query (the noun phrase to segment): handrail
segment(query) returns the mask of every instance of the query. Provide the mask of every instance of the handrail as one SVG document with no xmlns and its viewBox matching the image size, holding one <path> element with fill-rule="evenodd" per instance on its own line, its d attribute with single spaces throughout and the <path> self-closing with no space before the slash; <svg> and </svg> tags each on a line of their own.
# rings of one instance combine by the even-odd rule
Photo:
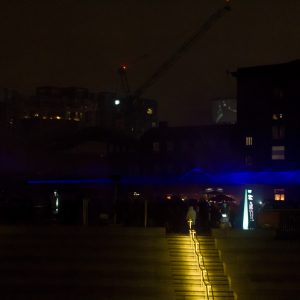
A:
<svg viewBox="0 0 300 300">
<path fill-rule="evenodd" d="M 199 242 L 196 238 L 196 231 L 191 228 L 192 221 L 188 220 L 190 239 L 191 237 L 191 244 L 193 244 L 194 252 L 200 272 L 201 270 L 202 283 L 204 284 L 206 292 L 206 298 L 209 299 L 214 299 L 214 295 L 212 285 L 209 279 L 208 274 L 203 256 L 200 252 Z M 210 293 L 210 289 L 211 291 L 211 296 Z"/>
</svg>

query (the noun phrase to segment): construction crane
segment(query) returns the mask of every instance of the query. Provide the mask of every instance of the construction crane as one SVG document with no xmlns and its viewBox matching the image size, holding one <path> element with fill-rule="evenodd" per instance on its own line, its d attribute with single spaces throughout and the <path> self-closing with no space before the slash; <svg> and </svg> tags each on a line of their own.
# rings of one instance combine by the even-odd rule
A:
<svg viewBox="0 0 300 300">
<path fill-rule="evenodd" d="M 118 70 L 123 88 L 126 95 L 123 100 L 127 104 L 123 107 L 127 117 L 127 123 L 130 128 L 130 132 L 135 134 L 136 136 L 140 136 L 145 129 L 143 124 L 144 116 L 142 112 L 146 112 L 147 116 L 147 122 L 156 123 L 156 102 L 154 101 L 150 104 L 149 100 L 142 99 L 141 95 L 150 87 L 174 65 L 197 41 L 223 16 L 227 12 L 231 10 L 230 1 L 227 0 L 225 6 L 219 9 L 209 17 L 191 37 L 187 40 L 165 61 L 157 69 L 148 79 L 133 92 L 131 92 L 127 76 L 127 65 L 121 65 Z M 120 100 L 115 100 L 116 105 L 120 105 Z"/>
<path fill-rule="evenodd" d="M 195 33 L 178 48 L 167 60 L 162 63 L 152 75 L 131 94 L 130 93 L 126 72 L 127 72 L 127 67 L 123 65 L 120 67 L 119 72 L 121 76 L 123 87 L 127 94 L 131 96 L 134 101 L 137 101 L 144 92 L 144 91 L 150 87 L 171 68 L 195 43 L 204 36 L 204 35 L 225 13 L 231 11 L 230 0 L 225 0 L 225 6 L 219 9 L 215 12 L 204 22 L 196 33 Z"/>
<path fill-rule="evenodd" d="M 121 80 L 122 88 L 125 93 L 127 96 L 130 95 L 130 88 L 127 75 L 127 66 L 123 64 L 118 68 L 118 72 L 120 76 Z"/>
</svg>

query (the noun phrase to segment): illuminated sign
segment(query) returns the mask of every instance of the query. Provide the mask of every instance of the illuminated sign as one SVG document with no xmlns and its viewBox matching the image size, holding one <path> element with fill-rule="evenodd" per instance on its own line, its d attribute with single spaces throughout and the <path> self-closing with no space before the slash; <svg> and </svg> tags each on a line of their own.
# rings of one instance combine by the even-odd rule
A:
<svg viewBox="0 0 300 300">
<path fill-rule="evenodd" d="M 254 197 L 253 190 L 251 189 L 245 189 L 244 203 L 243 220 L 243 228 L 244 230 L 253 229 L 255 228 L 254 206 Z"/>
</svg>

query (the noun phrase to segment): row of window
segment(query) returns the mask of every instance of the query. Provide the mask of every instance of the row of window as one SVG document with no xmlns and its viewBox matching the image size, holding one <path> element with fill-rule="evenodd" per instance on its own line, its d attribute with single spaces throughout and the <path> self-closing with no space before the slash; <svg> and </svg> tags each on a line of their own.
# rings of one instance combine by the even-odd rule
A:
<svg viewBox="0 0 300 300">
<path fill-rule="evenodd" d="M 281 145 L 283 146 L 272 146 L 272 160 L 284 160 L 285 158 L 285 146 Z"/>
<path fill-rule="evenodd" d="M 283 126 L 272 126 L 272 139 L 275 140 L 281 140 L 285 138 L 285 127 Z M 251 136 L 246 136 L 245 141 L 245 145 L 248 146 L 253 146 L 253 137 Z"/>
<path fill-rule="evenodd" d="M 279 160 L 285 160 L 285 146 L 281 145 L 283 146 L 272 146 L 271 159 L 276 161 Z M 253 155 L 247 154 L 245 156 L 245 165 L 248 166 L 252 166 L 254 162 L 253 159 Z"/>
<path fill-rule="evenodd" d="M 26 119 L 37 118 L 45 120 L 49 119 L 50 120 L 61 120 L 61 119 L 78 121 L 82 120 L 84 116 L 83 112 L 72 112 L 68 111 L 63 115 L 64 114 L 58 115 L 45 115 L 47 114 L 42 115 L 38 113 L 35 113 L 31 115 L 24 115 L 23 118 Z"/>
</svg>

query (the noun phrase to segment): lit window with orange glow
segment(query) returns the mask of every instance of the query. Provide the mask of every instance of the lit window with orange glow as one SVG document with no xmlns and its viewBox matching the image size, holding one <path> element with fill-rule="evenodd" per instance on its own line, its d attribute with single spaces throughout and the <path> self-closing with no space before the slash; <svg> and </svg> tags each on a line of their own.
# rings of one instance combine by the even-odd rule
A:
<svg viewBox="0 0 300 300">
<path fill-rule="evenodd" d="M 283 189 L 275 189 L 274 192 L 274 200 L 277 201 L 285 201 L 285 190 Z"/>
</svg>

